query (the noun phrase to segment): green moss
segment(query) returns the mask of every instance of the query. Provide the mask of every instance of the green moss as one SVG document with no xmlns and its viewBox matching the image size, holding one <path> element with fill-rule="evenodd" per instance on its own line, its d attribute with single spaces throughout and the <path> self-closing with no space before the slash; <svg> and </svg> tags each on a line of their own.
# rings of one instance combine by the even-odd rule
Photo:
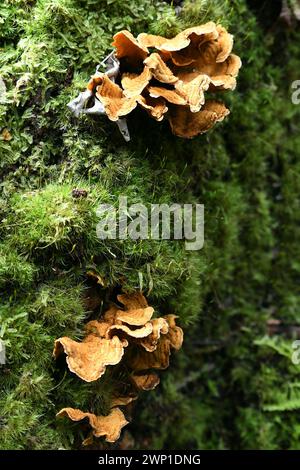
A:
<svg viewBox="0 0 300 470">
<path fill-rule="evenodd" d="M 81 285 L 71 286 L 66 290 L 66 279 L 63 280 L 55 281 L 49 284 L 41 285 L 39 290 L 37 293 L 37 297 L 30 310 L 30 316 L 32 320 L 41 322 L 50 328 L 63 329 L 69 328 L 73 331 L 80 325 L 85 318 L 85 313 L 82 300 L 83 288 Z"/>
<path fill-rule="evenodd" d="M 89 204 L 84 197 L 78 200 L 72 197 L 72 187 L 69 185 L 49 185 L 45 189 L 26 193 L 16 197 L 12 205 L 12 211 L 7 222 L 10 243 L 18 247 L 20 251 L 27 254 L 35 251 L 36 256 L 40 256 L 36 251 L 44 250 L 53 247 L 53 250 L 70 252 L 76 249 L 76 245 L 91 231 L 93 215 Z"/>
<path fill-rule="evenodd" d="M 27 288 L 33 281 L 35 276 L 36 270 L 35 266 L 31 263 L 27 261 L 15 251 L 11 249 L 10 245 L 2 244 L 0 247 L 0 285 L 1 289 L 7 287 L 21 289 Z"/>
</svg>

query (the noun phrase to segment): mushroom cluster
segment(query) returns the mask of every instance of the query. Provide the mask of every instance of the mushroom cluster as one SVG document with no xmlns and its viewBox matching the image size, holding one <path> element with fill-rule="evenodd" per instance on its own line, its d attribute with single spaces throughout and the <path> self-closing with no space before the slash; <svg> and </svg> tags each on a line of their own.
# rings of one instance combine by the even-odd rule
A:
<svg viewBox="0 0 300 470">
<path fill-rule="evenodd" d="M 230 112 L 223 103 L 214 99 L 205 100 L 205 92 L 216 92 L 235 89 L 237 76 L 241 65 L 240 57 L 232 53 L 233 43 L 233 36 L 227 32 L 225 28 L 211 21 L 203 25 L 186 29 L 171 39 L 145 33 L 140 33 L 136 39 L 128 30 L 119 31 L 114 37 L 114 59 L 117 63 L 117 68 L 114 64 L 114 73 L 109 72 L 103 73 L 97 72 L 91 79 L 87 88 L 87 93 L 95 98 L 94 110 L 100 107 L 110 120 L 118 123 L 120 128 L 120 122 L 138 106 L 142 108 L 155 120 L 160 121 L 167 117 L 174 135 L 185 138 L 191 138 L 206 132 L 218 122 L 223 120 Z"/>
<path fill-rule="evenodd" d="M 125 406 L 136 399 L 140 390 L 152 390 L 159 384 L 159 377 L 152 369 L 166 369 L 169 365 L 169 359 L 172 347 L 176 350 L 180 349 L 183 341 L 183 330 L 176 325 L 176 315 L 167 315 L 163 317 L 153 318 L 154 309 L 148 305 L 146 300 L 140 291 L 132 294 L 123 294 L 118 296 L 119 303 L 123 305 L 123 309 L 113 304 L 99 320 L 92 320 L 86 324 L 85 336 L 82 342 L 78 342 L 66 337 L 56 339 L 53 354 L 55 358 L 65 352 L 68 369 L 86 382 L 95 381 L 105 374 L 106 366 L 119 364 L 123 358 L 124 364 L 129 372 L 126 396 L 114 396 L 111 405 L 111 413 L 107 416 L 97 416 L 91 413 L 71 408 L 63 408 L 57 416 L 68 416 L 73 422 L 88 418 L 95 437 L 104 436 L 108 442 L 114 442 L 119 438 L 122 427 L 126 425 L 127 421 L 123 413 L 118 406 Z"/>
</svg>

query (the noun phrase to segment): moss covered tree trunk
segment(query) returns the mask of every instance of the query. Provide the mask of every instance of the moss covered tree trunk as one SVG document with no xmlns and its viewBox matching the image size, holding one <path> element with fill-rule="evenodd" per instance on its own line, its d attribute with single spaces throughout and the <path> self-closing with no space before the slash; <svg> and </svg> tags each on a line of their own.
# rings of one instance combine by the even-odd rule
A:
<svg viewBox="0 0 300 470">
<path fill-rule="evenodd" d="M 161 384 L 155 391 L 144 393 L 127 412 L 131 421 L 117 446 L 124 448 L 299 449 L 300 366 L 291 362 L 293 340 L 299 335 L 299 277 L 300 105 L 292 104 L 291 84 L 300 78 L 299 26 L 278 19 L 282 2 L 264 2 L 264 10 L 255 2 L 243 0 L 186 0 L 178 17 L 172 5 L 156 0 L 3 0 L 0 7 L 0 173 L 1 177 L 0 310 L 0 338 L 6 346 L 6 363 L 0 366 L 0 449 L 79 449 L 87 428 L 54 416 L 65 405 L 103 415 L 109 410 L 113 390 L 122 377 L 121 370 L 109 369 L 102 379 L 87 384 L 68 372 L 64 360 L 55 362 L 52 357 L 53 341 L 61 335 L 81 339 L 85 322 L 98 317 L 121 291 L 130 292 L 141 288 L 159 315 L 176 313 L 185 334 L 184 349 L 173 356 L 170 368 L 161 375 Z M 104 118 L 73 117 L 66 104 L 82 90 L 96 66 L 111 50 L 112 35 L 124 28 L 135 33 L 150 32 L 171 37 L 183 29 L 212 20 L 224 24 L 235 37 L 235 51 L 244 61 L 237 90 L 224 97 L 232 115 L 208 134 L 187 141 L 172 135 L 167 124 L 153 122 L 142 111 L 133 112 L 128 121 L 132 137 L 130 144 L 125 142 L 115 126 Z M 129 203 L 205 203 L 205 245 L 201 251 L 187 252 L 183 242 L 165 241 L 97 240 L 95 210 L 101 202 L 117 206 L 119 195 L 126 195 Z M 96 272 L 102 281 L 95 285 L 87 275 L 88 271 Z M 84 197 L 74 197 L 74 189 L 84 190 Z M 105 445 L 100 438 L 95 445 L 99 448 Z"/>
</svg>

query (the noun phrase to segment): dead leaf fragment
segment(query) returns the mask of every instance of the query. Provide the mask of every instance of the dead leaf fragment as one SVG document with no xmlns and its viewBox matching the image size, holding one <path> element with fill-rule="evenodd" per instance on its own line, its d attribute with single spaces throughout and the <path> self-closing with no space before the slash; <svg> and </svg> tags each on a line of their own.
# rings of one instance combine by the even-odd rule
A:
<svg viewBox="0 0 300 470">
<path fill-rule="evenodd" d="M 122 411 L 118 408 L 113 408 L 108 416 L 97 416 L 94 414 L 87 412 L 83 412 L 78 409 L 68 408 L 64 408 L 57 413 L 57 417 L 61 417 L 66 416 L 73 421 L 80 421 L 85 418 L 88 418 L 90 425 L 93 430 L 93 435 L 96 437 L 105 437 L 106 442 L 115 442 L 119 439 L 121 432 L 122 428 L 128 424 Z"/>
<path fill-rule="evenodd" d="M 95 282 L 103 287 L 105 287 L 105 282 L 102 276 L 99 274 L 93 271 L 89 271 L 86 273 L 88 277 L 94 280 Z"/>
<path fill-rule="evenodd" d="M 12 135 L 6 127 L 1 133 L 1 139 L 5 141 L 11 141 L 12 139 Z"/>
</svg>

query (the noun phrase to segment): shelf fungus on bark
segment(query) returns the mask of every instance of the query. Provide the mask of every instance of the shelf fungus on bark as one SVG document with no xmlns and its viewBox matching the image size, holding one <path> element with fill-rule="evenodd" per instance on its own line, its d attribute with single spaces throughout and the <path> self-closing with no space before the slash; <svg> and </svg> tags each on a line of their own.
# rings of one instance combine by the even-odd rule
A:
<svg viewBox="0 0 300 470">
<path fill-rule="evenodd" d="M 156 318 L 152 320 L 151 319 L 152 326 L 152 330 L 150 334 L 145 338 L 140 343 L 146 351 L 151 352 L 155 351 L 157 347 L 158 342 L 161 336 L 161 334 L 167 334 L 169 330 L 169 326 L 167 320 L 164 318 Z"/>
<path fill-rule="evenodd" d="M 152 324 L 149 322 L 144 325 L 144 326 L 133 329 L 132 329 L 128 326 L 123 324 L 119 325 L 114 325 L 110 327 L 107 331 L 108 334 L 117 334 L 119 330 L 125 333 L 129 336 L 133 338 L 144 338 L 148 336 L 152 333 Z"/>
<path fill-rule="evenodd" d="M 118 310 L 116 314 L 116 318 L 121 321 L 130 325 L 137 326 L 143 326 L 151 319 L 154 312 L 153 308 L 148 306 L 148 304 L 144 296 L 140 292 L 129 295 L 125 294 L 120 295 L 117 297 L 119 302 L 125 306 L 125 310 Z M 148 333 L 150 334 L 152 330 Z"/>
<path fill-rule="evenodd" d="M 160 383 L 160 379 L 157 374 L 153 373 L 149 373 L 143 374 L 139 374 L 135 373 L 131 375 L 131 379 L 136 387 L 137 387 L 137 389 L 145 391 L 149 391 L 155 389 L 158 384 Z"/>
<path fill-rule="evenodd" d="M 118 364 L 121 360 L 124 353 L 124 348 L 129 344 L 121 340 L 116 336 L 114 336 L 110 339 L 104 338 L 100 338 L 93 334 L 86 336 L 82 342 L 77 342 L 67 337 L 63 337 L 56 340 L 53 354 L 56 359 L 63 351 L 67 356 L 66 360 L 70 371 L 74 373 L 83 380 L 87 382 L 95 381 L 105 373 L 106 366 Z"/>
<path fill-rule="evenodd" d="M 177 316 L 173 314 L 169 314 L 164 317 L 167 322 L 169 326 L 167 334 L 167 338 L 169 339 L 171 347 L 175 349 L 175 350 L 179 350 L 182 346 L 183 340 L 183 331 L 180 327 L 176 325 L 176 320 Z"/>
<path fill-rule="evenodd" d="M 87 413 L 69 408 L 64 408 L 57 416 L 66 415 L 76 422 L 87 416 L 93 429 L 93 436 L 99 436 L 106 435 L 106 439 L 110 442 L 118 435 L 121 428 L 115 427 L 112 435 L 106 433 L 105 423 L 110 422 L 113 416 L 119 419 L 118 423 L 124 423 L 124 416 L 114 410 L 116 406 L 127 406 L 138 397 L 138 391 L 151 391 L 159 384 L 160 378 L 152 369 L 166 369 L 169 364 L 171 349 L 179 350 L 183 340 L 183 331 L 176 323 L 176 315 L 169 315 L 153 318 L 154 311 L 141 292 L 135 292 L 117 295 L 118 305 L 114 304 L 97 320 L 91 320 L 85 326 L 85 336 L 82 342 L 78 342 L 67 337 L 63 337 L 56 340 L 53 354 L 56 359 L 61 353 L 65 353 L 69 370 L 86 382 L 90 382 L 100 379 L 105 372 L 107 366 L 120 364 L 120 370 L 124 369 L 121 382 L 114 391 L 111 401 L 111 414 L 106 417 L 98 417 L 91 413 Z M 86 445 L 92 441 L 90 437 L 85 441 Z"/>
<path fill-rule="evenodd" d="M 169 365 L 169 360 L 172 348 L 178 351 L 181 347 L 183 342 L 183 331 L 180 327 L 176 325 L 176 315 L 168 315 L 162 318 L 167 322 L 159 329 L 161 335 L 154 343 L 145 339 L 141 341 L 140 346 L 143 346 L 134 354 L 130 355 L 127 361 L 129 366 L 135 371 L 144 371 L 154 369 L 166 369 Z M 157 331 L 156 336 L 160 335 Z"/>
<path fill-rule="evenodd" d="M 91 427 L 92 427 L 94 437 L 105 437 L 105 441 L 112 443 L 118 440 L 120 436 L 122 428 L 128 424 L 128 422 L 125 417 L 123 413 L 118 407 L 112 409 L 110 413 L 106 416 L 96 416 L 95 414 L 87 412 L 82 412 L 81 410 L 72 408 L 64 408 L 57 413 L 57 417 L 62 417 L 66 416 L 73 421 L 80 421 L 84 419 L 84 418 L 88 418 Z"/>
<path fill-rule="evenodd" d="M 215 123 L 223 121 L 224 119 L 230 112 L 222 102 L 208 100 L 199 112 L 195 113 L 191 113 L 187 107 L 173 107 L 170 111 L 169 120 L 173 133 L 179 136 L 192 138 L 193 137 L 200 133 L 207 132 Z"/>
<path fill-rule="evenodd" d="M 237 77 L 242 64 L 240 58 L 232 52 L 234 39 L 222 25 L 211 22 L 205 24 L 189 28 L 170 39 L 141 32 L 136 39 L 129 31 L 123 30 L 114 35 L 114 51 L 101 63 L 106 67 L 106 71 L 102 73 L 98 71 L 91 79 L 86 90 L 68 105 L 78 117 L 81 112 L 91 114 L 106 114 L 109 119 L 117 123 L 125 139 L 130 140 L 126 117 L 138 106 L 145 110 L 149 116 L 160 122 L 165 118 L 170 122 L 172 132 L 179 137 L 190 138 L 206 132 L 230 113 L 223 104 L 212 105 L 215 101 L 206 101 L 205 92 L 218 92 L 235 89 Z"/>
<path fill-rule="evenodd" d="M 126 406 L 137 399 L 138 397 L 138 395 L 136 394 L 135 395 L 121 396 L 116 396 L 112 398 L 111 405 L 112 408 L 119 406 Z"/>
</svg>

